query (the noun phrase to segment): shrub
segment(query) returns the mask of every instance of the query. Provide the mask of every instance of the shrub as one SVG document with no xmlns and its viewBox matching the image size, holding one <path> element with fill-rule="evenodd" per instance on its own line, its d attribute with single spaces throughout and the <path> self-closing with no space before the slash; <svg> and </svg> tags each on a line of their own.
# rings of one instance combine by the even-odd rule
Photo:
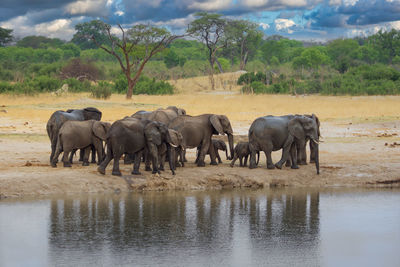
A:
<svg viewBox="0 0 400 267">
<path fill-rule="evenodd" d="M 102 81 L 100 81 L 96 86 L 92 86 L 91 93 L 92 97 L 99 99 L 101 98 L 103 99 L 107 99 L 111 96 L 112 92 L 112 86 L 110 83 Z"/>
<path fill-rule="evenodd" d="M 89 62 L 82 62 L 80 58 L 75 58 L 70 61 L 67 65 L 62 68 L 60 74 L 61 78 L 66 79 L 71 78 L 75 78 L 79 80 L 83 80 L 85 79 L 94 81 L 98 79 L 100 73 L 96 66 L 93 63 Z"/>
<path fill-rule="evenodd" d="M 126 75 L 120 75 L 115 81 L 114 83 L 113 92 L 120 93 L 126 93 L 128 88 L 128 82 L 126 77 L 124 76 Z"/>
<path fill-rule="evenodd" d="M 51 77 L 45 76 L 38 76 L 31 80 L 23 83 L 26 84 L 33 90 L 37 92 L 48 92 L 55 91 L 61 87 L 61 81 L 57 79 Z"/>
<path fill-rule="evenodd" d="M 158 95 L 173 94 L 174 90 L 173 86 L 168 83 L 164 81 L 157 81 L 153 78 L 154 79 L 151 79 L 145 76 L 141 76 L 141 77 L 137 83 L 134 88 L 134 94 L 139 94 Z"/>
<path fill-rule="evenodd" d="M 89 81 L 85 80 L 84 81 L 80 81 L 74 78 L 70 78 L 63 81 L 64 84 L 68 84 L 68 90 L 71 92 L 91 92 L 92 87 Z"/>
<path fill-rule="evenodd" d="M 0 93 L 4 93 L 13 91 L 14 87 L 13 85 L 7 82 L 0 81 Z"/>
<path fill-rule="evenodd" d="M 257 72 L 256 74 L 253 72 L 249 72 L 241 75 L 238 79 L 237 84 L 240 85 L 246 84 L 250 84 L 255 81 L 261 82 L 265 84 L 266 82 L 266 75 L 262 72 Z"/>
</svg>

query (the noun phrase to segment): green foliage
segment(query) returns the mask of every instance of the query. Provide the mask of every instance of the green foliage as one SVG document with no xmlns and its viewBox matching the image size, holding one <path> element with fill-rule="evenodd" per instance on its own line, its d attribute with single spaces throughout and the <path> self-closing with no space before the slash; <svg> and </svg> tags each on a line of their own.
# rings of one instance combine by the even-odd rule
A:
<svg viewBox="0 0 400 267">
<path fill-rule="evenodd" d="M 266 80 L 266 75 L 262 72 L 258 72 L 256 73 L 252 72 L 249 72 L 245 73 L 240 76 L 239 77 L 237 83 L 239 85 L 247 84 L 251 84 L 256 81 L 265 84 Z"/>
<path fill-rule="evenodd" d="M 0 47 L 4 46 L 12 41 L 13 38 L 12 33 L 13 30 L 12 29 L 8 29 L 0 27 Z"/>
<path fill-rule="evenodd" d="M 126 78 L 126 76 L 121 74 L 115 81 L 114 84 L 114 88 L 113 92 L 120 93 L 126 93 L 128 88 L 128 82 Z"/>
<path fill-rule="evenodd" d="M 42 36 L 27 36 L 22 39 L 18 41 L 16 45 L 19 47 L 28 47 L 36 49 L 39 48 L 45 49 L 50 48 L 60 48 L 64 43 L 65 42 L 57 38 L 49 38 Z"/>
<path fill-rule="evenodd" d="M 166 54 L 164 57 L 164 62 L 167 68 L 171 68 L 179 65 L 180 66 L 182 67 L 186 61 L 186 58 L 180 56 L 172 49 L 170 49 Z"/>
<path fill-rule="evenodd" d="M 100 20 L 93 20 L 91 21 L 77 24 L 75 27 L 76 32 L 73 37 L 71 41 L 73 43 L 80 47 L 81 50 L 88 49 L 93 49 L 97 48 L 96 43 L 92 41 L 92 37 L 96 39 L 96 42 L 100 45 L 106 45 L 110 46 L 111 42 L 108 37 L 106 29 L 109 25 Z"/>
<path fill-rule="evenodd" d="M 68 88 L 69 92 L 90 92 L 92 91 L 92 87 L 89 81 L 88 80 L 80 81 L 74 78 L 71 78 L 63 80 L 63 84 L 68 84 Z"/>
<path fill-rule="evenodd" d="M 329 58 L 326 54 L 325 49 L 321 47 L 310 47 L 312 48 L 305 49 L 301 54 L 301 55 L 293 59 L 293 68 L 298 69 L 304 68 L 318 70 L 318 68 L 322 65 L 326 64 L 329 62 Z"/>
<path fill-rule="evenodd" d="M 112 93 L 112 87 L 113 87 L 111 83 L 103 81 L 101 81 L 96 85 L 92 86 L 91 91 L 91 96 L 98 99 L 109 99 Z"/>
<path fill-rule="evenodd" d="M 230 61 L 228 59 L 224 58 L 218 58 L 218 61 L 221 65 L 223 71 L 225 72 L 229 70 L 231 66 L 230 65 Z M 217 72 L 219 70 L 217 66 L 215 64 L 214 68 Z"/>
<path fill-rule="evenodd" d="M 39 76 L 25 83 L 27 83 L 31 87 L 33 91 L 40 92 L 50 92 L 55 91 L 61 87 L 61 81 L 55 78 L 52 78 L 48 76 Z"/>
<path fill-rule="evenodd" d="M 134 87 L 133 93 L 136 95 L 141 94 L 156 95 L 160 95 L 173 94 L 174 90 L 173 86 L 168 83 L 164 81 L 157 81 L 153 78 L 154 79 L 151 79 L 145 76 L 141 76 L 141 77 Z"/>
</svg>

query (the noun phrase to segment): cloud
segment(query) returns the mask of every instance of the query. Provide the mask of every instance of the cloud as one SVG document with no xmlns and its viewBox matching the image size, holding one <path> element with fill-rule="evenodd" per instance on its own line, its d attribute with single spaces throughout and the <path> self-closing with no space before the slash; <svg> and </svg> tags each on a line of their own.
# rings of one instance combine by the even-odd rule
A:
<svg viewBox="0 0 400 267">
<path fill-rule="evenodd" d="M 217 11 L 225 9 L 229 9 L 232 3 L 232 1 L 230 0 L 208 0 L 204 1 L 195 1 L 187 7 L 190 10 L 209 11 Z"/>
<path fill-rule="evenodd" d="M 75 2 L 67 4 L 64 8 L 65 12 L 70 15 L 76 15 L 97 16 L 107 16 L 109 12 L 108 8 L 107 10 L 107 4 L 109 7 L 112 3 L 112 1 L 102 0 L 80 0 Z"/>
<path fill-rule="evenodd" d="M 264 30 L 266 30 L 270 28 L 270 25 L 265 23 L 259 23 L 260 27 Z"/>
<path fill-rule="evenodd" d="M 278 18 L 280 19 L 275 19 L 274 24 L 275 22 L 275 27 L 276 31 L 281 32 L 286 32 L 290 34 L 293 33 L 293 27 L 297 26 L 296 25 L 296 23 L 294 21 L 286 19 L 284 19 Z"/>
<path fill-rule="evenodd" d="M 349 0 L 345 1 L 329 1 L 330 5 L 324 5 L 315 10 L 305 17 L 306 19 L 310 19 L 312 22 L 311 26 L 316 28 L 327 27 L 343 27 L 371 25 L 387 22 L 400 20 L 400 0 L 377 0 L 373 1 L 369 0 Z"/>
</svg>

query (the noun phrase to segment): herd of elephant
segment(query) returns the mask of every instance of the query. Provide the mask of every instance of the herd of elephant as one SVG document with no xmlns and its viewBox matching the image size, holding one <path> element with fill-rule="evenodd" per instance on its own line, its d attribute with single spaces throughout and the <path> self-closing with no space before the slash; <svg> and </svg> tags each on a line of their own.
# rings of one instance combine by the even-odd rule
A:
<svg viewBox="0 0 400 267">
<path fill-rule="evenodd" d="M 132 174 L 140 174 L 139 169 L 142 158 L 145 163 L 145 170 L 157 173 L 164 170 L 164 164 L 167 160 L 171 171 L 174 175 L 176 167 L 184 166 L 186 149 L 197 148 L 196 163 L 199 167 L 205 166 L 205 156 L 209 154 L 212 166 L 222 162 L 218 150 L 225 151 L 227 160 L 232 160 L 229 166 L 233 167 L 236 160 L 240 160 L 240 166 L 247 166 L 247 160 L 250 155 L 249 169 L 257 168 L 259 161 L 260 151 L 264 151 L 266 156 L 268 169 L 281 168 L 284 163 L 294 169 L 301 165 L 306 164 L 306 144 L 310 140 L 310 162 L 314 162 L 319 175 L 319 153 L 320 121 L 314 114 L 310 115 L 265 116 L 256 119 L 250 126 L 248 137 L 248 142 L 238 142 L 235 147 L 232 126 L 226 115 L 206 114 L 195 116 L 187 115 L 185 110 L 174 106 L 165 108 L 152 111 L 138 111 L 132 115 L 111 123 L 101 121 L 102 112 L 96 108 L 72 109 L 65 111 L 60 110 L 53 113 L 46 126 L 51 143 L 50 165 L 56 168 L 59 155 L 63 152 L 62 160 L 64 167 L 70 167 L 75 153 L 80 148 L 80 159 L 86 167 L 89 163 L 89 155 L 92 150 L 92 163 L 96 163 L 95 154 L 97 154 L 98 172 L 104 174 L 108 164 L 114 159 L 113 164 L 112 175 L 120 176 L 119 160 L 124 157 L 124 163 L 133 163 L 133 169 Z M 271 152 L 282 149 L 282 157 L 275 165 L 272 161 Z M 225 141 L 212 139 L 212 135 L 228 135 L 229 155 Z"/>
</svg>

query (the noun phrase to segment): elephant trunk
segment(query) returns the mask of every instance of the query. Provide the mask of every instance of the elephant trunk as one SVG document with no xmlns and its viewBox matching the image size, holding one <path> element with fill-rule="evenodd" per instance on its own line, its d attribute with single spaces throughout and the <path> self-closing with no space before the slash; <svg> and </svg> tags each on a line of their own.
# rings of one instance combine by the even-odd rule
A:
<svg viewBox="0 0 400 267">
<path fill-rule="evenodd" d="M 317 173 L 318 174 L 320 173 L 319 162 L 319 143 L 314 141 L 315 155 L 315 162 Z"/>
<path fill-rule="evenodd" d="M 234 157 L 234 153 L 233 134 L 229 133 L 231 134 L 228 134 L 228 140 L 230 151 L 230 158 L 228 158 L 228 160 L 232 160 Z"/>
</svg>

